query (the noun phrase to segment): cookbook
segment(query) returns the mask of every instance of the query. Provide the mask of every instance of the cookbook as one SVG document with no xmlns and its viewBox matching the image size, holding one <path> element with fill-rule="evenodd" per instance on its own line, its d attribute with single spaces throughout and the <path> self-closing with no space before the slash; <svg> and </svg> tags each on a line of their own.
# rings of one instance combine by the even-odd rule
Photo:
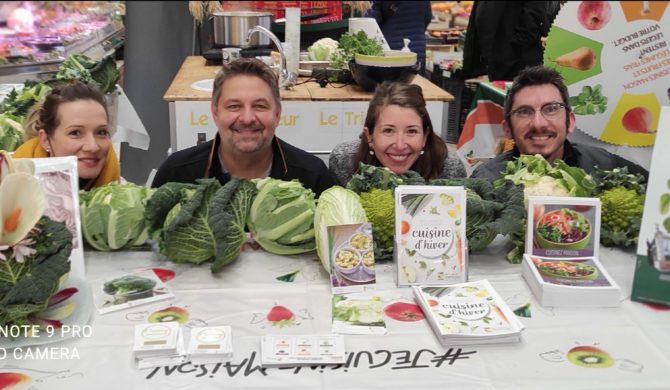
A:
<svg viewBox="0 0 670 390">
<path fill-rule="evenodd" d="M 417 301 L 423 310 L 431 327 L 440 341 L 444 346 L 495 343 L 518 342 L 524 327 L 502 298 L 497 293 L 487 279 L 465 283 L 441 286 L 413 286 L 413 292 Z"/>
<path fill-rule="evenodd" d="M 408 186 L 400 185 L 395 190 L 395 233 L 394 252 L 397 268 L 397 286 L 460 283 L 467 280 L 466 205 L 466 190 L 461 186 Z"/>
</svg>

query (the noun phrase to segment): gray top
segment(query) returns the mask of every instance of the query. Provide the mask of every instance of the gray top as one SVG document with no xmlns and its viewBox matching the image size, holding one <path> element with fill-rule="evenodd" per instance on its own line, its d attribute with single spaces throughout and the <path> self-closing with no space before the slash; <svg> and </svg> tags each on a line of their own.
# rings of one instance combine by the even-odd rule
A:
<svg viewBox="0 0 670 390">
<path fill-rule="evenodd" d="M 354 140 L 341 143 L 335 146 L 330 154 L 329 161 L 329 169 L 340 185 L 345 186 L 352 177 L 355 171 L 353 164 L 353 157 L 357 152 L 360 144 L 360 140 Z M 455 178 L 468 176 L 462 163 L 459 159 L 449 157 L 445 159 L 443 171 L 439 178 Z"/>
</svg>

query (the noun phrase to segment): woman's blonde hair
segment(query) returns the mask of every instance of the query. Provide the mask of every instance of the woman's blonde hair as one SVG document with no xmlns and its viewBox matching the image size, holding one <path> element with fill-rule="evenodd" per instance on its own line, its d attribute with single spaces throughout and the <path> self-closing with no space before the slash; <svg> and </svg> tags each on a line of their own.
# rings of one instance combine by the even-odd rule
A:
<svg viewBox="0 0 670 390">
<path fill-rule="evenodd" d="M 27 140 L 38 136 L 40 130 L 44 129 L 48 137 L 52 137 L 55 129 L 60 124 L 58 116 L 58 110 L 61 104 L 81 100 L 92 100 L 102 105 L 105 110 L 106 115 L 108 116 L 107 105 L 104 95 L 98 89 L 83 83 L 77 81 L 57 86 L 47 95 L 32 106 L 23 122 L 24 135 L 24 139 Z"/>
</svg>

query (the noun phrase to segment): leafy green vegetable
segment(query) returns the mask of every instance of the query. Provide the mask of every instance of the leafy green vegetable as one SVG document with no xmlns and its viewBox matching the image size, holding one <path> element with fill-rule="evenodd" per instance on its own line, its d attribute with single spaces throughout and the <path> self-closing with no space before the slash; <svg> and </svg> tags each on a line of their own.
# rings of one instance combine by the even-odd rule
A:
<svg viewBox="0 0 670 390">
<path fill-rule="evenodd" d="M 268 178 L 252 180 L 257 185 L 258 193 L 252 203 L 247 224 L 253 237 L 262 248 L 269 252 L 282 255 L 287 255 L 307 252 L 315 249 L 314 215 L 316 204 L 313 191 L 305 188 L 298 180 L 284 181 L 268 177 Z"/>
<path fill-rule="evenodd" d="M 100 251 L 107 251 L 143 245 L 148 238 L 148 228 L 145 224 L 145 205 L 154 190 L 130 183 L 123 184 L 112 183 L 95 188 L 88 192 L 80 191 L 80 206 L 82 225 L 82 232 L 85 239 L 91 246 Z"/>
<path fill-rule="evenodd" d="M 345 33 L 341 36 L 339 41 L 338 50 L 331 54 L 331 66 L 336 69 L 348 69 L 348 62 L 354 59 L 354 54 L 375 55 L 383 55 L 383 49 L 380 41 L 373 38 L 368 37 L 364 31 L 361 30 L 355 33 Z"/>
<path fill-rule="evenodd" d="M 23 142 L 23 130 L 21 125 L 22 119 L 9 113 L 2 113 L 0 116 L 0 150 L 13 151 Z"/>
<path fill-rule="evenodd" d="M 11 114 L 20 123 L 34 104 L 45 96 L 51 91 L 51 87 L 42 83 L 30 83 L 26 82 L 23 89 L 19 91 L 13 88 L 0 105 L 0 110 L 2 113 Z M 22 120 L 18 120 L 19 117 Z"/>
<path fill-rule="evenodd" d="M 455 179 L 436 179 L 431 181 L 430 185 L 464 186 L 467 192 L 466 203 L 466 236 L 468 240 L 468 249 L 475 251 L 485 249 L 498 234 L 511 235 L 525 232 L 525 211 L 523 201 L 523 190 L 510 181 L 506 181 L 496 188 L 489 182 L 483 179 L 465 178 Z"/>
<path fill-rule="evenodd" d="M 404 175 L 399 175 L 387 168 L 361 163 L 359 171 L 352 178 L 347 184 L 347 188 L 359 194 L 371 190 L 372 188 L 383 189 L 393 189 L 399 185 L 421 185 L 425 184 L 425 180 L 421 175 L 414 171 L 407 171 Z"/>
<path fill-rule="evenodd" d="M 0 262 L 0 326 L 4 327 L 14 325 L 28 325 L 30 322 L 28 318 L 31 314 L 47 309 L 49 299 L 58 289 L 61 277 L 70 271 L 69 257 L 72 247 L 72 235 L 63 222 L 55 222 L 46 217 L 42 217 L 36 226 L 26 238 L 34 242 L 35 254 L 26 257 L 24 262 L 19 262 L 11 256 L 11 249 L 3 254 L 8 259 Z"/>
<path fill-rule="evenodd" d="M 112 295 L 125 295 L 152 290 L 157 283 L 153 280 L 133 275 L 127 275 L 105 282 L 102 290 L 106 293 Z"/>
<path fill-rule="evenodd" d="M 98 62 L 84 55 L 79 54 L 75 54 L 67 57 L 60 66 L 53 83 L 73 80 L 77 80 L 83 83 L 98 87 L 104 93 L 108 93 L 113 92 L 120 75 L 113 58 L 109 56 Z"/>
<path fill-rule="evenodd" d="M 569 98 L 569 102 L 576 115 L 593 115 L 606 112 L 607 106 L 608 98 L 602 94 L 602 86 L 598 84 L 593 87 L 589 86 L 583 86 L 580 94 L 576 96 L 572 96 Z"/>
<path fill-rule="evenodd" d="M 222 267 L 234 261 L 239 255 L 241 246 L 246 240 L 246 235 L 245 228 L 252 202 L 257 192 L 256 186 L 250 181 L 238 178 L 233 178 L 218 190 L 212 200 L 212 210 L 222 211 L 213 213 L 210 219 L 210 224 L 214 226 L 227 226 L 223 235 L 218 235 L 216 258 L 211 267 L 212 272 L 216 273 L 220 271 Z"/>
<path fill-rule="evenodd" d="M 255 185 L 243 179 L 233 178 L 222 187 L 216 179 L 199 179 L 196 184 L 176 183 L 167 183 L 156 190 L 147 203 L 146 210 L 146 219 L 151 237 L 158 240 L 160 252 L 175 262 L 188 262 L 198 264 L 208 261 L 213 261 L 212 272 L 219 272 L 223 266 L 235 260 L 239 254 L 241 245 L 245 239 L 244 229 L 250 204 L 255 192 Z"/>
<path fill-rule="evenodd" d="M 590 196 L 595 188 L 596 184 L 591 175 L 587 174 L 583 169 L 567 165 L 563 160 L 557 159 L 552 167 L 540 154 L 536 155 L 522 155 L 512 161 L 508 161 L 505 169 L 502 173 L 502 177 L 494 182 L 494 186 L 499 186 L 506 180 L 510 180 L 517 185 L 524 184 L 524 200 L 526 203 L 528 195 L 573 196 L 583 197 Z"/>
<path fill-rule="evenodd" d="M 601 201 L 602 212 L 600 238 L 602 244 L 608 246 L 631 246 L 637 243 L 644 206 L 646 187 L 644 176 L 640 174 L 629 174 L 627 166 L 610 170 L 595 169 L 593 175 L 597 185 L 595 192 Z"/>
<path fill-rule="evenodd" d="M 359 196 L 354 192 L 339 186 L 334 186 L 322 193 L 319 198 L 314 215 L 314 224 L 316 247 L 317 253 L 324 268 L 330 273 L 330 259 L 331 249 L 329 243 L 327 232 L 327 226 L 334 225 L 351 224 L 367 222 L 366 212 L 361 205 Z"/>
</svg>

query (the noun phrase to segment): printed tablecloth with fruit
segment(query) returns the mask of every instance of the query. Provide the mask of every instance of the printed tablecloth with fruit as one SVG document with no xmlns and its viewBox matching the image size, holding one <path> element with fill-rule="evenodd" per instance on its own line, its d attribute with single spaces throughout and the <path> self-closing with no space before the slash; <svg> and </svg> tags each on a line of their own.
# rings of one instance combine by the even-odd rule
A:
<svg viewBox="0 0 670 390">
<path fill-rule="evenodd" d="M 571 105 L 576 116 L 579 129 L 598 140 L 615 145 L 636 146 L 650 146 L 654 144 L 661 105 L 670 105 L 670 21 L 669 1 L 581 1 L 566 3 L 558 14 L 548 37 L 544 55 L 544 64 L 560 72 L 568 85 Z"/>
<path fill-rule="evenodd" d="M 526 388 L 587 389 L 594 387 L 628 389 L 667 388 L 670 363 L 670 311 L 660 311 L 629 300 L 635 261 L 633 253 L 601 248 L 601 258 L 608 271 L 623 288 L 622 307 L 605 309 L 554 309 L 540 307 L 521 276 L 521 266 L 508 264 L 504 257 L 507 243 L 499 238 L 484 252 L 470 256 L 470 280 L 487 279 L 525 324 L 522 343 L 444 348 L 439 343 L 412 297 L 411 288 L 395 288 L 394 263 L 377 263 L 377 290 L 387 331 L 386 335 L 345 335 L 347 361 L 344 365 L 261 369 L 259 360 L 260 336 L 267 334 L 322 334 L 331 332 L 331 295 L 329 278 L 314 254 L 286 257 L 248 249 L 218 275 L 212 276 L 208 266 L 177 264 L 161 259 L 153 252 L 86 252 L 87 280 L 96 280 L 113 273 L 123 273 L 152 268 L 174 293 L 174 298 L 103 315 L 93 314 L 91 337 L 76 337 L 48 346 L 78 351 L 78 358 L 44 359 L 14 358 L 10 350 L 5 357 L 0 352 L 0 389 L 276 389 L 410 389 L 427 388 L 510 389 Z M 229 363 L 194 365 L 190 363 L 137 371 L 132 355 L 133 331 L 137 323 L 179 321 L 185 330 L 204 325 L 231 325 L 233 337 L 233 360 Z"/>
</svg>

